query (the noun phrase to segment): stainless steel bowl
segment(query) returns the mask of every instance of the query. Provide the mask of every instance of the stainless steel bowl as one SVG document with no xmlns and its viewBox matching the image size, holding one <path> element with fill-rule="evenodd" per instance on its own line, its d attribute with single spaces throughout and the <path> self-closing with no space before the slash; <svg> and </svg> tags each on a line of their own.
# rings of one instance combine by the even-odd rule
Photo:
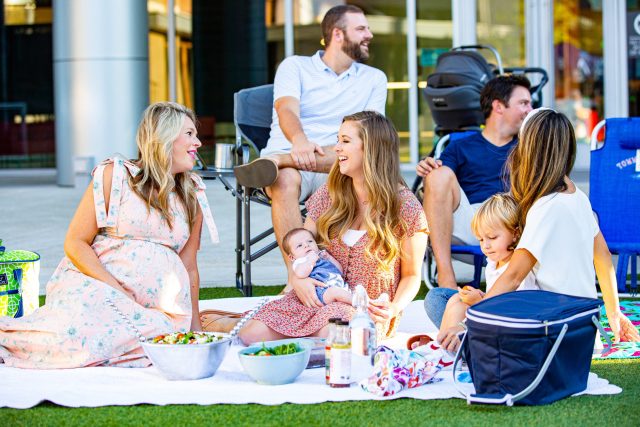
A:
<svg viewBox="0 0 640 427">
<path fill-rule="evenodd" d="M 152 362 L 165 377 L 169 380 L 194 380 L 213 376 L 222 362 L 232 342 L 232 338 L 225 334 L 214 334 L 225 337 L 218 341 L 205 344 L 154 344 L 150 342 L 143 342 L 141 344 L 146 354 Z"/>
</svg>

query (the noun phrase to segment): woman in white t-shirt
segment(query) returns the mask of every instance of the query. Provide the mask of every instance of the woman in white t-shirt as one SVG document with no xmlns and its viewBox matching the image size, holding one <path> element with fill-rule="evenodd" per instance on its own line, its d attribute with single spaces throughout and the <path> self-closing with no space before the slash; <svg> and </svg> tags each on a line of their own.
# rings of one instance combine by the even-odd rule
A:
<svg viewBox="0 0 640 427">
<path fill-rule="evenodd" d="M 551 109 L 539 109 L 531 112 L 525 119 L 521 128 L 519 142 L 509 158 L 511 193 L 519 206 L 519 222 L 523 228 L 523 233 L 506 270 L 498 279 L 485 298 L 515 290 L 526 276 L 533 270 L 538 286 L 543 290 L 583 297 L 597 298 L 594 277 L 594 267 L 600 285 L 607 314 L 616 341 L 640 341 L 640 336 L 630 321 L 620 312 L 615 273 L 607 245 L 595 219 L 588 198 L 569 178 L 576 154 L 576 143 L 573 128 L 566 116 Z M 460 297 L 466 304 L 473 304 L 482 297 L 476 292 L 461 292 Z"/>
</svg>

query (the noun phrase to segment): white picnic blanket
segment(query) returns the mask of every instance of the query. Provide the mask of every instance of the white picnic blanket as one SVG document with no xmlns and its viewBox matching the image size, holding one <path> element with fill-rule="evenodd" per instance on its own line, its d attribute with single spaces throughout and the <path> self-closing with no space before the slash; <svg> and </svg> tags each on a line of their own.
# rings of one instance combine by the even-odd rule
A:
<svg viewBox="0 0 640 427">
<path fill-rule="evenodd" d="M 431 399 L 462 398 L 454 386 L 451 371 L 442 371 L 438 375 L 443 381 L 403 391 L 389 398 L 379 398 L 355 386 L 343 389 L 334 389 L 326 386 L 323 369 L 306 369 L 293 384 L 277 386 L 265 386 L 257 384 L 243 372 L 237 356 L 240 345 L 235 345 L 230 348 L 224 361 L 213 377 L 194 381 L 169 381 L 164 379 L 154 367 L 139 369 L 101 367 L 64 370 L 30 370 L 5 367 L 0 364 L 0 376 L 2 383 L 0 390 L 0 407 L 29 408 L 46 401 L 69 407 L 92 407 L 114 405 L 154 404 L 158 405 L 177 404 L 238 404 L 255 403 L 267 405 L 276 405 L 284 403 L 309 404 L 331 401 L 366 400 L 383 400 L 399 398 Z M 412 303 L 405 312 L 399 327 L 399 333 L 395 340 L 384 344 L 403 347 L 407 337 L 414 333 L 435 332 L 435 327 L 426 319 L 421 301 Z M 233 298 L 235 299 L 203 301 L 202 308 L 215 308 L 227 310 L 242 310 L 251 308 L 260 298 Z M 618 394 L 622 389 L 591 373 L 585 394 Z M 468 387 L 472 390 L 472 384 L 464 384 Z"/>
</svg>

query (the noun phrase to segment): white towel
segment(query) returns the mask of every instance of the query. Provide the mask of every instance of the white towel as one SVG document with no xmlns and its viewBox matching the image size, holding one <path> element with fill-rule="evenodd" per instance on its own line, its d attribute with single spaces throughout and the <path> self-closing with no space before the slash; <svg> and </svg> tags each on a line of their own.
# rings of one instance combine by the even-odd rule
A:
<svg viewBox="0 0 640 427">
<path fill-rule="evenodd" d="M 243 372 L 237 356 L 240 346 L 235 345 L 230 348 L 224 361 L 213 377 L 194 381 L 169 381 L 164 379 L 154 367 L 139 369 L 100 367 L 63 370 L 35 370 L 12 368 L 0 365 L 0 376 L 2 383 L 0 390 L 0 407 L 29 408 L 46 401 L 69 407 L 92 407 L 112 405 L 132 405 L 145 403 L 158 405 L 177 404 L 238 404 L 255 403 L 267 405 L 276 405 L 284 403 L 309 404 L 331 401 L 366 400 L 383 400 L 399 398 L 432 399 L 461 398 L 454 386 L 450 371 L 444 371 L 438 374 L 444 381 L 404 391 L 389 398 L 379 398 L 357 387 L 334 389 L 325 384 L 324 369 L 306 369 L 293 384 L 277 386 L 258 385 Z M 413 302 L 407 309 L 399 327 L 402 332 L 396 340 L 402 346 L 411 332 L 434 332 L 433 325 L 427 322 L 421 302 Z M 256 298 L 235 298 L 235 299 L 203 301 L 203 308 L 213 308 L 239 311 L 249 309 L 260 299 Z M 588 387 L 584 394 L 618 394 L 621 389 L 592 373 L 589 377 Z M 414 322 L 422 322 L 423 327 L 418 327 Z"/>
</svg>

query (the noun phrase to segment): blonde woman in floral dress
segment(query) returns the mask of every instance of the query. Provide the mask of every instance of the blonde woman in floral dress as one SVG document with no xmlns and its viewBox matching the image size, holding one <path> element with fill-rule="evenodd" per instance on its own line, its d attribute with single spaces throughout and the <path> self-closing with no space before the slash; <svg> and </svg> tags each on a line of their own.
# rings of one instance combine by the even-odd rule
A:
<svg viewBox="0 0 640 427">
<path fill-rule="evenodd" d="M 157 103 L 147 107 L 137 133 L 139 159 L 133 162 L 118 158 L 106 160 L 94 170 L 93 181 L 85 193 L 70 224 L 64 246 L 66 255 L 47 284 L 46 305 L 24 318 L 0 318 L 0 356 L 8 366 L 45 369 L 113 365 L 128 367 L 143 367 L 149 364 L 140 347 L 136 333 L 125 321 L 125 316 L 144 337 L 181 330 L 200 329 L 198 310 L 199 279 L 196 258 L 203 220 L 210 232 L 213 240 L 217 242 L 217 233 L 205 195 L 203 182 L 191 172 L 197 150 L 202 145 L 198 139 L 193 111 L 174 103 Z"/>
<path fill-rule="evenodd" d="M 426 219 L 421 205 L 404 183 L 400 175 L 398 154 L 399 144 L 398 136 L 391 122 L 379 113 L 367 111 L 345 117 L 339 131 L 336 148 L 337 160 L 331 170 L 328 180 L 307 202 L 308 215 L 304 227 L 317 235 L 320 242 L 342 266 L 345 280 L 352 289 L 359 284 L 363 285 L 371 299 L 376 299 L 383 293 L 388 293 L 390 301 L 370 302 L 369 312 L 375 322 L 385 325 L 387 335 L 393 334 L 399 314 L 414 298 L 420 287 L 420 269 L 426 246 L 428 229 Z M 289 273 L 289 281 L 294 289 L 282 298 L 266 304 L 242 330 L 240 336 L 244 343 L 288 337 L 326 336 L 328 319 L 334 317 L 350 318 L 354 308 L 344 303 L 322 304 L 317 297 L 314 287 L 326 285 L 311 278 L 300 279 Z"/>
</svg>

